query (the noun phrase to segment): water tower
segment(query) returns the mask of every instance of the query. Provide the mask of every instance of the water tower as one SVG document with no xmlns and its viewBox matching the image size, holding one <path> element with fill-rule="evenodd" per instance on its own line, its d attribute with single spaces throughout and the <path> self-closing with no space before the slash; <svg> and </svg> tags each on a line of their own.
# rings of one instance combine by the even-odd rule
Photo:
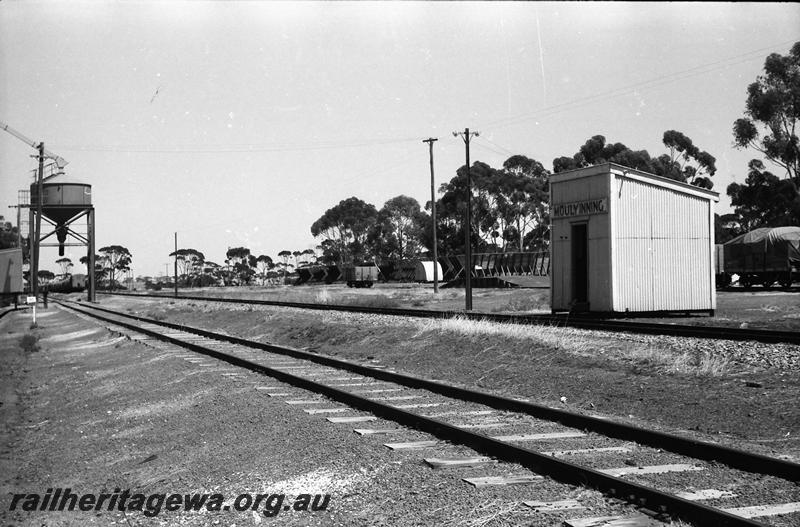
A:
<svg viewBox="0 0 800 527">
<path fill-rule="evenodd" d="M 91 186 L 59 172 L 43 179 L 41 185 L 41 233 L 38 239 L 39 247 L 59 247 L 59 256 L 64 256 L 64 246 L 86 246 L 88 259 L 87 268 L 89 287 L 88 297 L 90 301 L 95 301 L 94 259 L 95 252 L 94 233 L 95 227 L 94 208 L 92 204 Z M 38 183 L 33 183 L 30 187 L 31 205 L 30 209 L 31 226 L 35 225 L 38 201 Z M 34 232 L 30 238 L 37 242 Z M 78 227 L 85 224 L 85 230 Z"/>
</svg>

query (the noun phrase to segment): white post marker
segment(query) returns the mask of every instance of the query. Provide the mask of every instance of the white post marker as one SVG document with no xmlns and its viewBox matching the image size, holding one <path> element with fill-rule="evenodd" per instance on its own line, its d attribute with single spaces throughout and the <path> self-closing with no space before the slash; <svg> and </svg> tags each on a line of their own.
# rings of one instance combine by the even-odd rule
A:
<svg viewBox="0 0 800 527">
<path fill-rule="evenodd" d="M 32 322 L 35 326 L 36 322 L 36 315 L 37 297 L 33 296 L 28 296 L 26 300 L 26 303 L 31 304 L 33 304 L 33 308 L 32 315 L 33 319 Z"/>
</svg>

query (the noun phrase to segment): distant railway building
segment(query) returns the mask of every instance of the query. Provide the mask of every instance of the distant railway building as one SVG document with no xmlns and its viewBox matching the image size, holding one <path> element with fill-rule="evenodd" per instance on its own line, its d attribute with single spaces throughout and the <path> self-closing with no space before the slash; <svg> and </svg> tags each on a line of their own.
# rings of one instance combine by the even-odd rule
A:
<svg viewBox="0 0 800 527">
<path fill-rule="evenodd" d="M 434 282 L 434 265 L 436 268 L 436 275 L 440 281 L 444 275 L 441 264 L 437 261 L 437 262 L 425 260 L 420 260 L 416 262 L 415 269 L 415 281 L 420 282 Z"/>
<path fill-rule="evenodd" d="M 553 174 L 550 181 L 551 225 L 551 306 L 553 311 L 578 311 L 630 313 L 669 311 L 714 311 L 716 304 L 715 279 L 714 205 L 718 200 L 717 193 L 666 178 L 610 163 Z"/>
</svg>

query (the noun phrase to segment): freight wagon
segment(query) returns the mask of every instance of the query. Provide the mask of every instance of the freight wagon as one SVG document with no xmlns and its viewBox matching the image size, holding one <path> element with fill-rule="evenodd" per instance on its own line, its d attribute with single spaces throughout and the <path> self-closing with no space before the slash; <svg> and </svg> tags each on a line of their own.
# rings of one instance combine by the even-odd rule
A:
<svg viewBox="0 0 800 527">
<path fill-rule="evenodd" d="M 59 279 L 54 280 L 49 283 L 47 287 L 48 291 L 52 292 L 65 293 L 80 292 L 86 290 L 87 280 L 87 276 L 82 274 L 77 274 L 73 275 L 68 275 Z"/>
<path fill-rule="evenodd" d="M 717 287 L 728 287 L 733 281 L 733 275 L 738 275 L 738 283 L 746 289 L 754 285 L 761 285 L 766 288 L 772 287 L 776 282 L 785 288 L 789 288 L 795 280 L 800 279 L 800 227 L 779 227 L 775 228 L 759 228 L 739 236 L 717 247 Z"/>
<path fill-rule="evenodd" d="M 357 266 L 345 267 L 343 270 L 344 279 L 349 287 L 354 287 L 358 288 L 367 287 L 372 287 L 374 282 L 378 280 L 380 269 L 374 265 L 365 265 Z"/>
</svg>

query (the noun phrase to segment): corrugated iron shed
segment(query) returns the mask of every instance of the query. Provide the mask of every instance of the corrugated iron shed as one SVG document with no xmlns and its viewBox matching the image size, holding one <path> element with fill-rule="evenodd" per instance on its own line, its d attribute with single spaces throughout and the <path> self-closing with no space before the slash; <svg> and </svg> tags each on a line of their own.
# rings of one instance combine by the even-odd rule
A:
<svg viewBox="0 0 800 527">
<path fill-rule="evenodd" d="M 714 257 L 714 203 L 718 201 L 717 193 L 651 174 L 610 163 L 552 175 L 550 181 L 552 274 L 551 303 L 553 311 L 634 312 L 678 311 L 711 311 L 715 310 Z"/>
</svg>

